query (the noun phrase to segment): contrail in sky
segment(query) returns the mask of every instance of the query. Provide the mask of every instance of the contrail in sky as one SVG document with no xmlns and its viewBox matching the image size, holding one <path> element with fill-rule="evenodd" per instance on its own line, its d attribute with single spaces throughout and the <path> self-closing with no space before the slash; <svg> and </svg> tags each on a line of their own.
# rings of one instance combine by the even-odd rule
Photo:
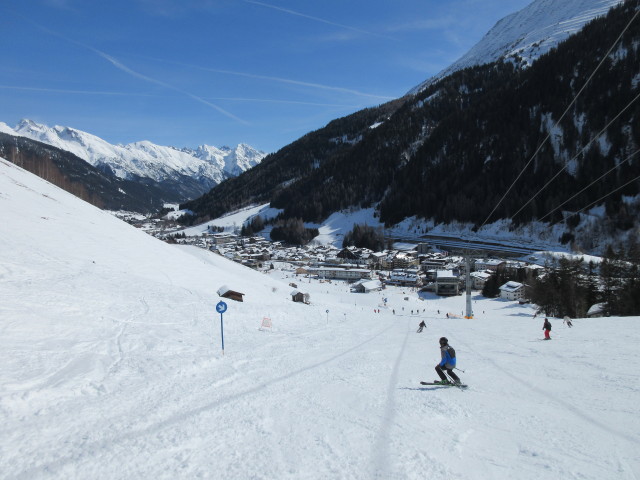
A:
<svg viewBox="0 0 640 480">
<path fill-rule="evenodd" d="M 257 5 L 276 10 L 287 13 L 293 15 L 305 18 L 330 25 L 339 27 L 363 34 L 385 38 L 390 38 L 390 37 L 376 33 L 364 30 L 354 27 L 334 22 L 321 18 L 305 14 L 292 10 L 280 7 L 265 3 L 255 0 L 243 0 L 247 3 Z"/>
<path fill-rule="evenodd" d="M 166 96 L 151 94 L 128 92 L 98 91 L 84 90 L 59 89 L 39 87 L 32 87 L 5 85 L 0 85 L 0 89 L 13 90 L 20 90 L 36 92 L 57 93 L 66 94 L 89 95 L 116 96 L 152 97 L 161 98 L 166 98 Z M 252 102 L 271 103 L 318 106 L 326 107 L 349 108 L 362 108 L 362 105 L 353 105 L 298 101 L 291 100 L 237 97 L 216 97 L 209 100 L 217 100 L 241 102 Z M 208 101 L 205 97 L 203 100 Z"/>
<path fill-rule="evenodd" d="M 249 125 L 247 121 L 243 120 L 218 106 L 200 97 L 162 81 L 158 80 L 135 71 L 123 64 L 113 57 L 91 46 L 69 38 L 59 33 L 49 29 L 21 15 L 20 16 L 26 21 L 30 23 L 39 29 L 51 35 L 56 36 L 81 47 L 89 50 L 95 53 L 109 62 L 117 68 L 134 77 L 163 87 L 175 91 L 209 107 L 242 124 Z"/>
<path fill-rule="evenodd" d="M 116 96 L 130 96 L 153 97 L 160 97 L 158 95 L 139 93 L 116 92 L 104 91 L 77 90 L 34 87 L 0 85 L 0 89 L 20 90 L 40 92 L 70 94 L 93 95 Z"/>
<path fill-rule="evenodd" d="M 113 57 L 105 53 L 91 47 L 87 47 L 111 63 L 117 68 L 135 77 L 161 86 L 165 88 L 173 90 L 189 97 L 216 110 L 225 115 L 243 124 L 248 125 L 248 122 L 245 121 L 216 105 L 200 97 L 190 93 L 159 80 L 147 76 L 133 70 L 123 64 Z"/>
<path fill-rule="evenodd" d="M 150 60 L 162 62 L 211 72 L 224 74 L 271 81 L 325 90 L 340 92 L 363 97 L 374 98 L 382 100 L 392 100 L 398 98 L 393 96 L 387 96 L 371 94 L 348 88 L 331 86 L 317 83 L 296 80 L 280 77 L 261 75 L 243 72 L 205 67 L 168 60 L 143 56 L 138 57 Z"/>
<path fill-rule="evenodd" d="M 213 99 L 216 100 L 234 101 L 243 102 L 258 102 L 269 103 L 290 104 L 301 105 L 320 106 L 327 107 L 350 108 L 363 108 L 362 105 L 354 105 L 336 104 L 326 103 L 312 102 L 276 99 L 245 98 L 241 97 L 217 97 Z"/>
<path fill-rule="evenodd" d="M 388 100 L 394 99 L 397 97 L 393 97 L 370 94 L 347 88 L 330 86 L 316 83 L 300 81 L 286 78 L 269 76 L 233 71 L 196 66 L 190 65 L 193 67 L 208 71 L 219 73 L 246 77 L 274 81 L 284 83 L 321 89 L 351 94 L 359 96 Z"/>
</svg>

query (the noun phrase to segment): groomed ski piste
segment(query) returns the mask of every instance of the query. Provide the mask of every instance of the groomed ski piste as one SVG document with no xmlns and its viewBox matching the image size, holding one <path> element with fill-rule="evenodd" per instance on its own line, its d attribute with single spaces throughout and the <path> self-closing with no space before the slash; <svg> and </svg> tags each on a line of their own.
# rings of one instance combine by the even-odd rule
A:
<svg viewBox="0 0 640 480">
<path fill-rule="evenodd" d="M 571 330 L 553 317 L 552 341 L 543 341 L 542 318 L 533 318 L 532 306 L 473 296 L 474 319 L 463 319 L 465 297 L 439 298 L 396 287 L 369 294 L 351 294 L 346 284 L 295 277 L 292 266 L 280 263 L 268 274 L 253 271 L 202 249 L 165 244 L 7 162 L 0 162 L 0 479 L 408 479 L 631 480 L 640 477 L 640 317 L 575 319 Z M 445 335 L 457 353 L 459 374 L 468 389 L 419 385 L 437 378 L 434 367 L 439 360 L 438 338 Z M 228 309 L 223 315 L 225 349 L 222 355 L 218 289 L 223 285 L 245 294 L 243 303 L 225 299 Z M 291 302 L 292 282 L 310 297 L 310 305 Z M 272 328 L 260 328 L 264 318 L 271 318 Z M 428 325 L 421 333 L 415 333 L 421 319 Z"/>
</svg>

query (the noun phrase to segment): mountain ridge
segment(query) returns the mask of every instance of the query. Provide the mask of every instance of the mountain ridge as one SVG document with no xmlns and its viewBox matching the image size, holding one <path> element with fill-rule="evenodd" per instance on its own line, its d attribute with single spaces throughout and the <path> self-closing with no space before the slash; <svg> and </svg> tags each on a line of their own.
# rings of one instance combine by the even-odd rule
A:
<svg viewBox="0 0 640 480">
<path fill-rule="evenodd" d="M 538 58 L 548 52 L 562 41 L 576 33 L 592 20 L 607 13 L 612 8 L 625 0 L 564 0 L 560 2 L 553 0 L 537 0 L 522 9 L 499 20 L 480 41 L 454 63 L 410 90 L 408 94 L 414 95 L 441 79 L 460 70 L 497 61 L 501 59 L 512 61 L 520 67 L 528 67 Z"/>
<path fill-rule="evenodd" d="M 200 195 L 227 178 L 235 176 L 260 163 L 267 154 L 243 143 L 234 147 L 219 148 L 203 144 L 194 149 L 157 145 L 147 140 L 124 144 L 111 144 L 97 136 L 71 127 L 59 126 L 50 127 L 28 119 L 24 119 L 13 128 L 0 121 L 0 132 L 32 139 L 70 152 L 92 165 L 117 177 L 128 180 L 141 181 L 148 179 L 156 183 L 165 185 L 180 194 L 183 201 Z M 184 182 L 185 178 L 191 178 L 191 182 Z"/>
</svg>

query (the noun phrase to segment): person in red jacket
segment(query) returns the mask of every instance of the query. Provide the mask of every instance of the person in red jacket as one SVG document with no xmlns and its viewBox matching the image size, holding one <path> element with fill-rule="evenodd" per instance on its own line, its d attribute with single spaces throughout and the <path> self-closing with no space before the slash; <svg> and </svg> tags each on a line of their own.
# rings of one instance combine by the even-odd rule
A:
<svg viewBox="0 0 640 480">
<path fill-rule="evenodd" d="M 545 340 L 550 340 L 551 338 L 550 339 L 551 324 L 547 318 L 545 318 L 544 321 L 543 328 L 542 328 L 545 332 Z"/>
</svg>

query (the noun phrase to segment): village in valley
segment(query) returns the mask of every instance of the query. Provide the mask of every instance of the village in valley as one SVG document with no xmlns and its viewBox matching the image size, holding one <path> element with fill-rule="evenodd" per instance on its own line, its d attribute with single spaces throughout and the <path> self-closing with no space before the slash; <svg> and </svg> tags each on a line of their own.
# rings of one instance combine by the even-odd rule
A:
<svg viewBox="0 0 640 480">
<path fill-rule="evenodd" d="M 439 249 L 428 243 L 402 244 L 402 248 L 376 252 L 366 248 L 349 247 L 339 248 L 331 244 L 325 245 L 312 242 L 304 246 L 293 246 L 271 241 L 261 236 L 244 237 L 236 233 L 211 229 L 196 236 L 169 234 L 164 230 L 159 231 L 146 228 L 149 233 L 171 243 L 188 244 L 209 250 L 252 269 L 268 273 L 276 264 L 289 264 L 292 272 L 291 297 L 293 301 L 310 303 L 310 295 L 302 290 L 294 278 L 315 279 L 321 281 L 343 281 L 349 284 L 349 290 L 354 293 L 367 293 L 380 291 L 391 285 L 408 288 L 416 292 L 430 292 L 438 296 L 449 296 L 462 295 L 466 289 L 467 258 Z M 500 278 L 520 279 L 524 281 L 508 280 L 498 286 L 499 298 L 527 303 L 526 280 L 537 276 L 543 267 L 530 261 L 493 257 L 487 258 L 474 258 L 469 261 L 471 290 L 482 291 L 488 281 L 500 271 Z"/>
</svg>

